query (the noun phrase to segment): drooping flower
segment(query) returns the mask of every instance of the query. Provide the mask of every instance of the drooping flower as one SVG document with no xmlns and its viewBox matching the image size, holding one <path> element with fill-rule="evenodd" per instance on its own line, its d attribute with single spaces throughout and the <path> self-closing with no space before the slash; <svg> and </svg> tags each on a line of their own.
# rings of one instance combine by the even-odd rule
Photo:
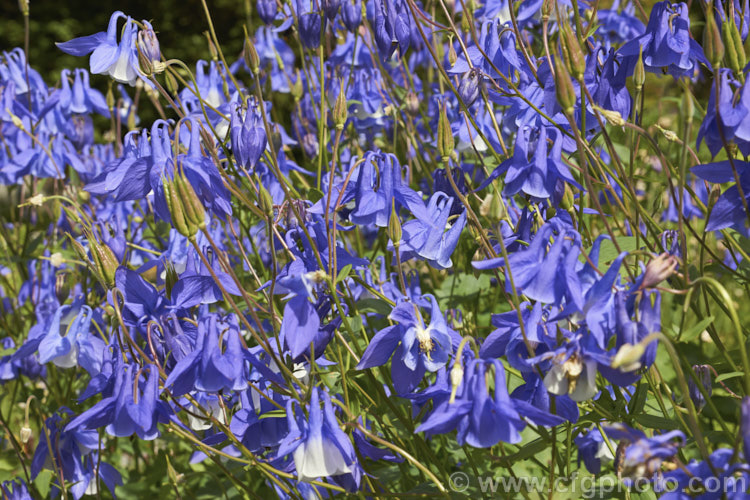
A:
<svg viewBox="0 0 750 500">
<path fill-rule="evenodd" d="M 58 47 L 66 53 L 76 56 L 84 56 L 91 53 L 90 62 L 90 71 L 94 74 L 108 74 L 118 82 L 134 85 L 137 78 L 143 77 L 140 71 L 136 46 L 136 33 L 138 29 L 133 20 L 120 11 L 112 13 L 106 32 L 100 32 L 93 35 L 79 37 L 66 42 L 57 43 Z M 126 19 L 121 38 L 118 43 L 118 21 L 122 18 Z"/>
<path fill-rule="evenodd" d="M 280 444 L 276 455 L 280 457 L 292 454 L 298 478 L 302 481 L 308 481 L 320 478 L 330 478 L 343 475 L 351 475 L 358 485 L 360 473 L 354 449 L 349 438 L 340 428 L 334 412 L 330 397 L 327 392 L 313 387 L 308 410 L 310 416 L 306 419 L 292 399 L 287 404 L 287 414 L 289 433 Z M 321 409 L 321 398 L 323 405 Z"/>
</svg>

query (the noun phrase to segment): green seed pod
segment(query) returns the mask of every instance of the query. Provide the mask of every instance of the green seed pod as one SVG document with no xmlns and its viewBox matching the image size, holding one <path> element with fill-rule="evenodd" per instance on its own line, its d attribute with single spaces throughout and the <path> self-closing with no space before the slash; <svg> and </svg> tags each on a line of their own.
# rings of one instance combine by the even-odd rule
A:
<svg viewBox="0 0 750 500">
<path fill-rule="evenodd" d="M 392 199 L 392 207 L 388 225 L 388 233 L 389 237 L 394 244 L 394 245 L 398 246 L 402 238 L 402 226 L 395 207 L 395 199 Z"/>
<path fill-rule="evenodd" d="M 644 65 L 643 61 L 642 46 L 634 69 L 633 78 L 634 83 L 637 90 L 641 90 L 645 82 L 646 74 Z"/>
<path fill-rule="evenodd" d="M 444 104 L 441 108 L 438 126 L 438 151 L 444 162 L 447 162 L 454 150 L 454 138 L 450 123 Z"/>
<path fill-rule="evenodd" d="M 713 4 L 709 4 L 706 10 L 707 14 L 706 19 L 706 24 L 704 30 L 703 43 L 704 53 L 714 69 L 718 69 L 721 65 L 725 50 L 720 31 L 715 21 Z"/>
<path fill-rule="evenodd" d="M 557 99 L 563 111 L 569 118 L 573 116 L 577 99 L 573 83 L 565 65 L 561 62 L 559 58 L 556 58 L 554 62 L 555 68 L 555 82 Z"/>
</svg>

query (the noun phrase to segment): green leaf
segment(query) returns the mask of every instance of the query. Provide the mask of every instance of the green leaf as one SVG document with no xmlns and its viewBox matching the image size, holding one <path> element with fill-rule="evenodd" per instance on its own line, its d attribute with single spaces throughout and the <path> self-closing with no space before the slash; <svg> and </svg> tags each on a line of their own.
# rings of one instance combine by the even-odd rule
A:
<svg viewBox="0 0 750 500">
<path fill-rule="evenodd" d="M 370 298 L 366 299 L 363 299 L 357 302 L 357 306 L 358 310 L 362 313 L 367 312 L 375 312 L 386 316 L 390 314 L 392 309 L 390 305 L 385 301 L 381 299 Z"/>
<path fill-rule="evenodd" d="M 643 414 L 635 416 L 635 420 L 643 426 L 647 428 L 666 430 L 671 430 L 678 429 L 679 425 L 676 421 L 659 416 L 650 414 Z"/>
<path fill-rule="evenodd" d="M 341 270 L 336 278 L 336 283 L 338 283 L 344 280 L 349 274 L 352 268 L 352 264 L 348 264 L 343 268 Z"/>
<path fill-rule="evenodd" d="M 709 325 L 716 319 L 712 316 L 708 316 L 710 317 L 705 318 L 697 324 L 685 331 L 679 336 L 679 340 L 684 342 L 688 342 L 694 339 L 700 335 L 706 328 Z"/>
<path fill-rule="evenodd" d="M 722 374 L 715 378 L 715 382 L 722 382 L 722 381 L 742 376 L 744 375 L 744 373 L 740 371 L 736 371 L 734 372 L 733 372 Z"/>
</svg>

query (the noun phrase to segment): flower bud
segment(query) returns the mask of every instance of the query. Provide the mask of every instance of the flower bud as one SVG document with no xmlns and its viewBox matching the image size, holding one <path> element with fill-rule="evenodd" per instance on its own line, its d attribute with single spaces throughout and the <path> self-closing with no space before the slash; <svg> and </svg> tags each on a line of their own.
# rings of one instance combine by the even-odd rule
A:
<svg viewBox="0 0 750 500">
<path fill-rule="evenodd" d="M 62 304 L 66 301 L 70 294 L 70 283 L 68 279 L 68 272 L 60 272 L 56 274 L 55 289 L 55 294 L 59 304 Z"/>
<path fill-rule="evenodd" d="M 450 122 L 447 116 L 447 112 L 444 103 L 441 107 L 438 125 L 438 151 L 444 162 L 447 162 L 454 150 L 454 137 Z"/>
<path fill-rule="evenodd" d="M 565 115 L 572 119 L 577 98 L 573 84 L 565 64 L 562 63 L 559 58 L 555 58 L 554 62 L 555 68 L 555 82 L 557 99 Z"/>
<path fill-rule="evenodd" d="M 267 189 L 261 184 L 259 184 L 259 206 L 265 215 L 269 218 L 273 218 L 274 214 L 274 205 L 272 197 Z"/>
<path fill-rule="evenodd" d="M 276 0 L 258 0 L 256 5 L 258 14 L 262 21 L 267 25 L 271 25 L 274 21 L 276 17 L 278 11 Z"/>
<path fill-rule="evenodd" d="M 250 37 L 246 33 L 245 38 L 243 55 L 244 57 L 244 61 L 246 65 L 250 70 L 253 75 L 258 75 L 259 71 L 260 63 L 260 59 L 254 44 Z"/>
<path fill-rule="evenodd" d="M 342 0 L 321 0 L 322 7 L 325 17 L 329 20 L 333 20 L 336 16 L 339 10 L 340 5 Z"/>
<path fill-rule="evenodd" d="M 713 4 L 709 4 L 706 9 L 706 24 L 704 29 L 703 42 L 703 47 L 705 55 L 711 64 L 713 69 L 716 70 L 721 66 L 721 62 L 724 56 L 724 45 L 721 38 L 721 34 L 715 20 Z"/>
<path fill-rule="evenodd" d="M 647 264 L 643 279 L 640 288 L 643 289 L 655 287 L 660 283 L 670 277 L 674 272 L 678 266 L 678 260 L 676 257 L 666 252 L 653 259 Z"/>
<path fill-rule="evenodd" d="M 341 18 L 348 31 L 354 33 L 361 24 L 362 16 L 362 7 L 359 1 L 351 2 L 351 0 L 345 0 L 341 8 Z"/>
<path fill-rule="evenodd" d="M 144 21 L 145 28 L 138 31 L 138 41 L 137 45 L 139 61 L 142 70 L 146 75 L 162 73 L 165 69 L 165 65 L 161 60 L 161 55 L 159 41 L 150 23 Z"/>
<path fill-rule="evenodd" d="M 20 430 L 20 439 L 23 444 L 27 444 L 33 434 L 32 429 L 26 426 L 22 426 Z"/>
<path fill-rule="evenodd" d="M 398 247 L 402 238 L 402 226 L 395 207 L 395 198 L 391 200 L 392 204 L 391 211 L 388 226 L 388 233 L 389 237 L 396 247 Z"/>
<path fill-rule="evenodd" d="M 451 387 L 451 395 L 449 401 L 450 405 L 455 401 L 455 397 L 458 389 L 462 383 L 464 374 L 464 370 L 460 362 L 456 361 L 453 366 L 450 373 Z"/>
<path fill-rule="evenodd" d="M 613 358 L 610 366 L 614 369 L 619 368 L 621 371 L 626 372 L 634 371 L 641 367 L 641 359 L 645 352 L 645 346 L 641 343 L 634 344 L 624 343 L 619 349 Z"/>
<path fill-rule="evenodd" d="M 708 365 L 694 365 L 692 368 L 708 396 L 712 396 L 712 378 L 711 367 Z M 705 398 L 694 381 L 692 377 L 688 377 L 689 395 L 695 406 L 697 411 L 701 411 L 706 404 L 706 400 Z"/>
<path fill-rule="evenodd" d="M 315 12 L 299 15 L 299 32 L 302 43 L 307 49 L 315 49 L 320 45 L 320 41 L 322 26 L 322 20 L 320 14 Z"/>
<path fill-rule="evenodd" d="M 405 101 L 405 107 L 407 112 L 411 115 L 415 116 L 419 113 L 420 101 L 416 94 L 412 91 L 409 91 L 406 96 Z"/>
<path fill-rule="evenodd" d="M 467 107 L 471 106 L 476 100 L 479 95 L 481 79 L 481 73 L 478 68 L 474 67 L 462 75 L 458 87 L 457 92 L 460 99 L 464 102 Z"/>
</svg>

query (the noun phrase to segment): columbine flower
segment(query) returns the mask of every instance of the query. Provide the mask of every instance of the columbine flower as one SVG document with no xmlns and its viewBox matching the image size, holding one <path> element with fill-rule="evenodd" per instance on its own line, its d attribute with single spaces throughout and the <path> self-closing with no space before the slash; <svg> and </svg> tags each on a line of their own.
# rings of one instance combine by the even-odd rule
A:
<svg viewBox="0 0 750 500">
<path fill-rule="evenodd" d="M 525 427 L 507 391 L 503 365 L 497 360 L 485 360 L 477 359 L 469 361 L 463 377 L 463 382 L 457 392 L 457 396 L 454 401 L 444 398 L 436 406 L 428 418 L 417 428 L 415 432 L 425 432 L 429 434 L 444 433 L 457 429 L 457 440 L 459 444 L 468 444 L 475 447 L 490 447 L 500 442 L 516 443 L 521 440 L 520 431 Z M 490 366 L 494 371 L 494 387 L 488 387 L 488 370 Z"/>
<path fill-rule="evenodd" d="M 651 479 L 656 472 L 660 470 L 662 462 L 670 459 L 676 455 L 680 446 L 685 446 L 685 434 L 678 430 L 669 432 L 649 438 L 642 432 L 631 428 L 624 424 L 614 424 L 603 427 L 609 439 L 620 440 L 615 459 L 615 470 L 626 486 L 630 486 L 635 481 L 641 478 Z"/>
<path fill-rule="evenodd" d="M 143 76 L 140 72 L 136 47 L 136 33 L 138 28 L 132 19 L 120 11 L 116 11 L 112 15 L 106 32 L 100 32 L 93 35 L 76 38 L 66 42 L 57 43 L 58 47 L 66 53 L 76 56 L 83 56 L 91 53 L 90 64 L 90 72 L 96 74 L 108 74 L 117 81 L 134 85 L 137 78 Z M 118 43 L 117 28 L 119 18 L 126 18 L 125 26 L 120 40 Z"/>
<path fill-rule="evenodd" d="M 663 1 L 654 5 L 644 34 L 628 42 L 620 48 L 619 53 L 626 57 L 626 63 L 629 69 L 628 74 L 632 74 L 633 70 L 642 50 L 643 63 L 646 69 L 653 72 L 660 72 L 664 69 L 676 78 L 683 76 L 692 76 L 700 63 L 708 64 L 701 47 L 690 35 L 690 23 L 688 15 L 688 6 L 684 3 L 673 4 L 668 1 Z"/>
<path fill-rule="evenodd" d="M 453 348 L 452 336 L 458 336 L 447 325 L 434 296 L 425 294 L 419 301 L 401 301 L 394 308 L 388 318 L 398 323 L 380 330 L 372 339 L 356 368 L 363 369 L 385 364 L 395 351 L 395 355 L 392 362 L 391 374 L 395 388 L 400 393 L 410 392 L 419 382 L 427 371 L 434 372 L 445 365 Z M 422 308 L 429 308 L 430 324 L 426 326 L 421 312 Z"/>
<path fill-rule="evenodd" d="M 610 460 L 614 459 L 612 452 L 605 442 L 601 432 L 597 429 L 592 429 L 584 434 L 580 434 L 574 439 L 575 443 L 578 448 L 578 463 L 583 462 L 589 472 L 593 474 L 599 474 L 601 467 L 601 463 L 602 459 Z"/>
<path fill-rule="evenodd" d="M 301 481 L 305 481 L 342 475 L 352 474 L 358 482 L 359 473 L 356 456 L 350 439 L 339 427 L 329 394 L 315 387 L 312 391 L 309 407 L 309 418 L 305 419 L 304 415 L 291 399 L 287 405 L 287 418 L 290 431 L 278 447 L 277 456 L 282 457 L 292 453 L 298 477 Z M 324 400 L 321 412 L 320 399 Z"/>
</svg>

